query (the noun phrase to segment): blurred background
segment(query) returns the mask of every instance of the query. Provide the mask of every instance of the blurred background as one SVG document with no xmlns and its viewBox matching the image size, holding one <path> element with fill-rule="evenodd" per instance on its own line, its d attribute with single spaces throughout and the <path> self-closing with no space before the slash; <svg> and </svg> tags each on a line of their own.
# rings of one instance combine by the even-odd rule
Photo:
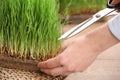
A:
<svg viewBox="0 0 120 80">
<path fill-rule="evenodd" d="M 64 24 L 69 23 L 76 23 L 74 24 L 79 23 L 87 19 L 92 15 L 100 10 L 104 8 L 106 8 L 107 0 L 59 0 L 59 2 L 60 8 L 58 9 L 60 9 L 59 12 L 62 19 L 62 22 L 66 23 Z"/>
<path fill-rule="evenodd" d="M 60 12 L 62 13 L 66 13 L 70 15 L 75 14 L 86 13 L 90 14 L 88 13 L 95 13 L 97 11 L 106 7 L 107 0 L 60 0 Z"/>
</svg>

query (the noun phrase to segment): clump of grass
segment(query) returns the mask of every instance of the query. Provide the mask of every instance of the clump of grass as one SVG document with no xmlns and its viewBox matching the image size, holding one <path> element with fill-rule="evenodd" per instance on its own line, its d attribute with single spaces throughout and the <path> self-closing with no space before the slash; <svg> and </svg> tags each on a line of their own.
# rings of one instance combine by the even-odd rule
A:
<svg viewBox="0 0 120 80">
<path fill-rule="evenodd" d="M 5 54 L 5 52 L 8 56 L 12 56 L 21 58 L 26 59 L 26 58 L 33 59 L 42 60 L 40 59 L 45 59 L 52 56 L 56 55 L 56 54 L 60 48 L 60 46 L 61 42 L 57 40 L 60 35 L 60 20 L 58 16 L 58 9 L 59 9 L 57 0 L 1 0 L 0 3 L 0 48 L 1 54 Z"/>
</svg>

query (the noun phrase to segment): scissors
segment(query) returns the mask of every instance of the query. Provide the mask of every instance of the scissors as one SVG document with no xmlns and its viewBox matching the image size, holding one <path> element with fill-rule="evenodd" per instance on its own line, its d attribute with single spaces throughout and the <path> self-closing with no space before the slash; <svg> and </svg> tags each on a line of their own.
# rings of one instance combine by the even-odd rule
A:
<svg viewBox="0 0 120 80">
<path fill-rule="evenodd" d="M 61 36 L 58 40 L 66 39 L 71 37 L 77 34 L 85 29 L 95 22 L 106 16 L 111 14 L 117 10 L 115 9 L 120 9 L 120 3 L 116 4 L 117 5 L 113 5 L 109 4 L 113 1 L 112 0 L 108 0 L 107 7 L 108 8 L 106 8 L 102 10 L 101 10 L 88 19 L 81 23 L 76 26 L 68 31 L 62 35 Z"/>
</svg>

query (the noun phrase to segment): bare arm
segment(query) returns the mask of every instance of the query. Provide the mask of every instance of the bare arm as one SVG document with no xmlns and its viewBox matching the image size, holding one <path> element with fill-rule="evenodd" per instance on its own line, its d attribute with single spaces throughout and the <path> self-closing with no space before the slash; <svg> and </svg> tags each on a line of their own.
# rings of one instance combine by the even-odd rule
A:
<svg viewBox="0 0 120 80">
<path fill-rule="evenodd" d="M 67 75 L 71 73 L 80 71 L 81 72 L 85 70 L 96 58 L 101 52 L 118 43 L 119 43 L 119 40 L 117 39 L 113 36 L 108 28 L 108 25 L 106 24 L 104 25 L 100 28 L 96 29 L 81 37 L 76 38 L 76 39 L 63 50 L 63 52 L 54 58 L 50 59 L 46 61 L 42 62 L 39 63 L 38 66 L 40 69 L 42 71 L 53 76 L 62 75 Z"/>
<path fill-rule="evenodd" d="M 103 25 L 101 28 L 99 28 L 94 30 L 83 36 L 76 38 L 71 44 L 67 45 L 61 53 L 62 54 L 60 54 L 54 58 L 50 59 L 46 61 L 42 62 L 39 63 L 38 66 L 40 69 L 42 71 L 53 76 L 62 75 L 67 75 L 71 73 L 80 71 L 81 72 L 85 70 L 96 58 L 100 53 L 109 48 L 120 42 L 111 32 L 108 27 L 108 24 Z M 120 0 L 113 0 L 111 4 L 114 5 L 120 2 Z"/>
</svg>

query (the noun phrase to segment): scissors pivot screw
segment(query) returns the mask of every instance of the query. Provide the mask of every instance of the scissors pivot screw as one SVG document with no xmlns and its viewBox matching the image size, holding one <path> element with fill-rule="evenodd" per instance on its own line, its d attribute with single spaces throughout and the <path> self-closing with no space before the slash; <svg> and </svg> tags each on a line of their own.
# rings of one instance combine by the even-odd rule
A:
<svg viewBox="0 0 120 80">
<path fill-rule="evenodd" d="M 97 18 L 101 17 L 101 15 L 97 14 L 96 17 Z"/>
</svg>

